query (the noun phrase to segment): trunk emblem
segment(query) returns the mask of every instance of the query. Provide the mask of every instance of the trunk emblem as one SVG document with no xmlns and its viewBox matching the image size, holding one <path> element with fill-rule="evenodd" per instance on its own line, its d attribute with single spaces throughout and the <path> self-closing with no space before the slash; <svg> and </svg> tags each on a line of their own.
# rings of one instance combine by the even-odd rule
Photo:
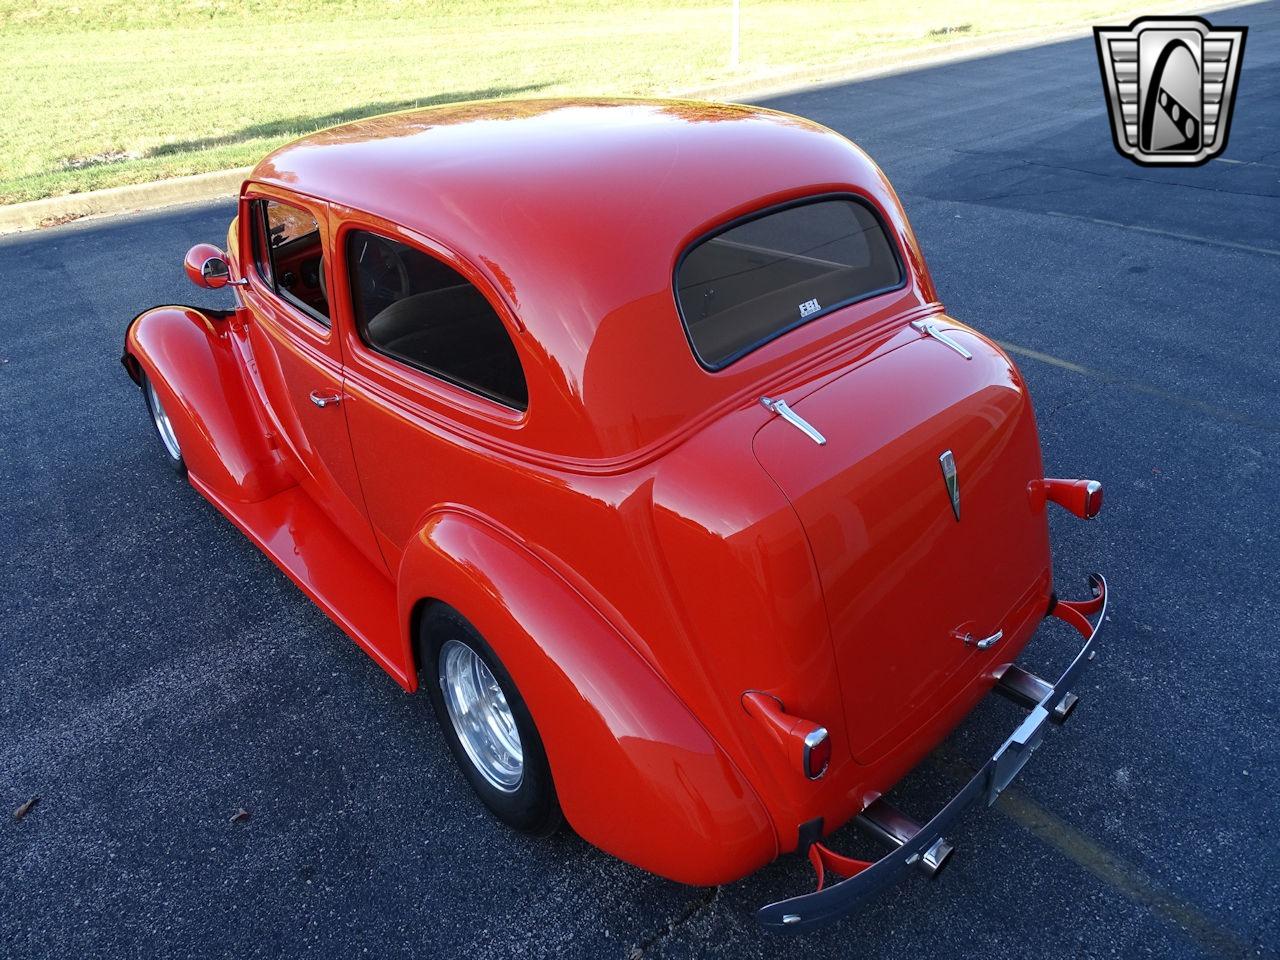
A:
<svg viewBox="0 0 1280 960">
<path fill-rule="evenodd" d="M 940 455 L 939 460 L 944 481 L 950 500 L 953 512 L 957 521 L 960 521 L 960 494 L 955 460 L 951 450 L 946 450 Z"/>
</svg>

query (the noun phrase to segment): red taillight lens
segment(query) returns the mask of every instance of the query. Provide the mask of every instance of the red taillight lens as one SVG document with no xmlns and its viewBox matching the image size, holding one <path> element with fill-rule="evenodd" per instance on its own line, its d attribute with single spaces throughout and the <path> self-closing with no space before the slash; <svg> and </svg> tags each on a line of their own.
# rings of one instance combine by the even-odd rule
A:
<svg viewBox="0 0 1280 960">
<path fill-rule="evenodd" d="M 774 695 L 748 689 L 742 696 L 742 703 L 747 713 L 761 723 L 772 739 L 785 753 L 788 765 L 794 765 L 798 759 L 804 776 L 811 780 L 820 779 L 827 771 L 832 753 L 829 735 L 825 727 L 815 725 L 812 721 L 786 713 L 780 700 Z"/>
<path fill-rule="evenodd" d="M 1044 502 L 1040 498 L 1057 503 L 1077 516 L 1086 519 L 1096 517 L 1102 508 L 1103 498 L 1103 488 L 1100 482 L 1093 480 L 1046 479 L 1031 482 L 1029 490 L 1037 507 Z"/>
<path fill-rule="evenodd" d="M 1084 517 L 1090 520 L 1098 515 L 1102 507 L 1103 501 L 1103 488 L 1101 482 L 1091 480 L 1087 482 L 1085 490 Z"/>
<path fill-rule="evenodd" d="M 804 742 L 804 773 L 810 780 L 817 780 L 824 775 L 829 765 L 831 757 L 831 742 L 828 732 L 825 727 L 819 727 L 806 736 Z"/>
</svg>

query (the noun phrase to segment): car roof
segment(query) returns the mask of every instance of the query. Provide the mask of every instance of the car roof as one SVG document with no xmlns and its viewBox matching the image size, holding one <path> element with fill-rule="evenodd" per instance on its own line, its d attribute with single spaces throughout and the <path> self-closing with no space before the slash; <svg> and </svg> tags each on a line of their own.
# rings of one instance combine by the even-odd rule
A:
<svg viewBox="0 0 1280 960">
<path fill-rule="evenodd" d="M 908 225 L 889 184 L 872 161 L 848 140 L 814 122 L 760 107 L 681 100 L 535 99 L 460 103 L 363 119 L 308 135 L 269 154 L 254 170 L 249 180 L 293 190 L 390 221 L 449 249 L 487 277 L 524 328 L 525 345 L 550 365 L 558 394 L 577 403 L 591 439 L 581 447 L 584 456 L 610 455 L 643 446 L 709 405 L 762 362 L 781 361 L 779 348 L 764 349 L 713 377 L 697 365 L 683 333 L 671 289 L 675 262 L 689 243 L 708 230 L 753 210 L 806 195 L 856 191 L 877 206 L 924 286 L 919 303 L 933 298 Z M 647 426 L 637 411 L 661 409 L 660 426 Z M 805 337 L 779 338 L 799 348 Z"/>
</svg>

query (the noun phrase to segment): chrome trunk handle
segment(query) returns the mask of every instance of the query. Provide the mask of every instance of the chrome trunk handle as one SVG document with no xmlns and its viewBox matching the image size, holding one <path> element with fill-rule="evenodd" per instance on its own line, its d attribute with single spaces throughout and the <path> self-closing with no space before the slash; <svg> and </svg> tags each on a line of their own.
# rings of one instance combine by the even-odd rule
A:
<svg viewBox="0 0 1280 960">
<path fill-rule="evenodd" d="M 785 400 L 761 396 L 759 400 L 760 404 L 796 428 L 818 445 L 825 445 L 827 441 L 823 435 L 812 425 L 805 420 L 790 407 Z"/>
<path fill-rule="evenodd" d="M 980 650 L 986 650 L 993 646 L 1003 638 L 1003 630 L 997 630 L 994 634 L 982 639 L 976 639 L 970 634 L 965 634 L 961 639 L 965 644 L 974 646 Z"/>
<path fill-rule="evenodd" d="M 933 320 L 920 320 L 909 323 L 911 327 L 937 340 L 956 352 L 967 360 L 972 360 L 973 354 L 941 330 Z"/>
</svg>

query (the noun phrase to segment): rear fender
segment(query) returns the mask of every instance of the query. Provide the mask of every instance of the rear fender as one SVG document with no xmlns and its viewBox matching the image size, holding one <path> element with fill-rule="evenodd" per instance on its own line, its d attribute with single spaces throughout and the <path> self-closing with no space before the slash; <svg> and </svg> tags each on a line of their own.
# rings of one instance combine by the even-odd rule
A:
<svg viewBox="0 0 1280 960">
<path fill-rule="evenodd" d="M 200 310 L 183 306 L 160 306 L 139 314 L 128 326 L 122 363 L 137 384 L 144 372 L 152 382 L 172 422 L 189 472 L 227 501 L 256 503 L 293 484 L 269 444 L 251 399 L 228 331 L 235 311 Z"/>
<path fill-rule="evenodd" d="M 684 883 L 706 885 L 727 882 L 749 873 L 777 856 L 777 843 L 771 821 L 753 789 L 700 723 L 627 640 L 558 573 L 505 532 L 481 518 L 453 509 L 431 515 L 405 551 L 398 578 L 399 611 L 405 637 L 411 637 L 421 597 L 448 603 L 469 619 L 497 652 L 520 689 L 544 741 L 561 806 L 570 825 L 589 842 L 636 866 Z"/>
</svg>

